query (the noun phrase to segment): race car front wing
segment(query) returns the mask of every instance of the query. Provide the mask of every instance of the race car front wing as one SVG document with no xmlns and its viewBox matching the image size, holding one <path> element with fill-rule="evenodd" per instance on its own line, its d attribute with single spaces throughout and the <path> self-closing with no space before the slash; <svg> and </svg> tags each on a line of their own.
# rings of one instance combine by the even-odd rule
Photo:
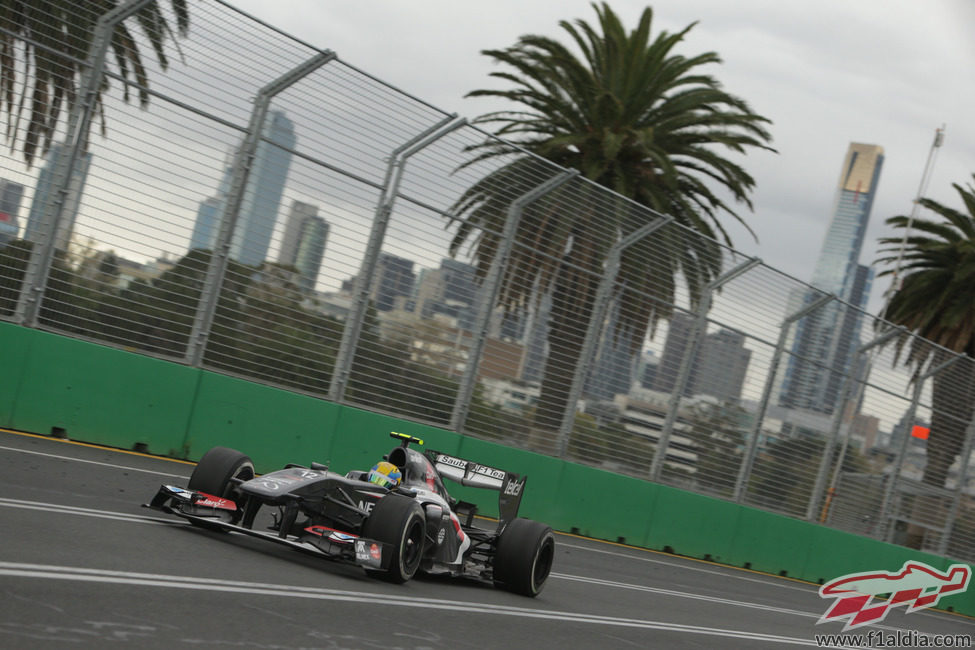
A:
<svg viewBox="0 0 975 650">
<path fill-rule="evenodd" d="M 316 556 L 353 563 L 368 569 L 388 570 L 393 553 L 390 544 L 319 525 L 304 528 L 304 535 L 298 537 L 254 529 L 233 523 L 238 507 L 234 501 L 200 492 L 163 484 L 150 503 L 142 506 L 182 517 L 192 523 L 229 532 L 234 532 L 274 542 Z"/>
</svg>

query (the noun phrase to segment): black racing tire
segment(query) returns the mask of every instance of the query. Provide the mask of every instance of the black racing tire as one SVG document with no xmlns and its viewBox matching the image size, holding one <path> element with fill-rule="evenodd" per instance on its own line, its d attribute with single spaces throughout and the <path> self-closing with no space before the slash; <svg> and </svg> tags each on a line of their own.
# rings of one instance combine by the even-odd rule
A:
<svg viewBox="0 0 975 650">
<path fill-rule="evenodd" d="M 535 597 L 540 593 L 551 570 L 555 552 L 555 543 L 553 531 L 549 526 L 524 518 L 518 518 L 507 524 L 497 542 L 494 559 L 493 580 L 496 586 L 524 596 Z"/>
<path fill-rule="evenodd" d="M 369 574 L 389 582 L 400 584 L 410 580 L 416 573 L 422 560 L 426 526 L 424 513 L 420 504 L 413 498 L 391 493 L 384 496 L 375 504 L 368 519 L 363 524 L 362 537 L 386 543 L 392 547 L 392 555 L 387 571 L 366 570 Z"/>
<path fill-rule="evenodd" d="M 239 502 L 239 495 L 236 490 L 236 484 L 232 479 L 248 480 L 254 478 L 255 474 L 254 465 L 248 456 L 236 450 L 225 447 L 213 447 L 205 453 L 198 463 L 191 475 L 188 485 L 189 489 L 209 494 L 217 497 L 233 499 L 239 505 L 235 520 L 239 519 L 244 504 Z M 195 524 L 205 528 L 214 528 L 204 523 L 190 520 Z"/>
</svg>

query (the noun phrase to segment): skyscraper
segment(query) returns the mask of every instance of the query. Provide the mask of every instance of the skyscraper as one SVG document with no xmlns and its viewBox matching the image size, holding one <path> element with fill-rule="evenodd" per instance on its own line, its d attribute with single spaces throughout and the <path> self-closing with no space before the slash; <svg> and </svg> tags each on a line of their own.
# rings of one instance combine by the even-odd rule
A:
<svg viewBox="0 0 975 650">
<path fill-rule="evenodd" d="M 835 295 L 842 301 L 861 309 L 866 306 L 872 282 L 872 271 L 859 263 L 866 229 L 884 159 L 883 149 L 875 145 L 851 143 L 842 167 L 835 198 L 832 218 L 813 275 L 812 284 L 818 289 Z M 831 414 L 834 410 L 844 375 L 849 372 L 852 354 L 860 339 L 861 314 L 858 310 L 833 302 L 816 310 L 799 322 L 792 350 L 783 380 L 780 401 L 783 406 Z M 797 308 L 814 300 L 816 295 L 809 291 L 791 306 Z"/>
<path fill-rule="evenodd" d="M 294 148 L 296 140 L 292 123 L 282 111 L 270 111 L 264 126 L 263 139 L 259 142 L 253 159 L 231 242 L 230 257 L 243 264 L 258 266 L 265 260 L 278 212 L 292 157 L 290 150 Z M 227 163 L 217 195 L 201 203 L 191 239 L 191 248 L 212 249 L 216 243 L 219 221 L 223 214 L 227 201 L 233 166 Z"/>
<path fill-rule="evenodd" d="M 299 286 L 305 291 L 312 291 L 317 280 L 329 233 L 329 225 L 325 220 L 317 215 L 317 206 L 299 201 L 294 201 L 287 220 L 278 260 L 280 264 L 293 267 L 300 273 Z"/>
<path fill-rule="evenodd" d="M 0 179 L 0 248 L 10 241 L 17 238 L 19 227 L 18 217 L 24 186 L 4 179 Z"/>
<path fill-rule="evenodd" d="M 396 297 L 411 297 L 416 276 L 413 270 L 414 261 L 386 253 L 381 253 L 379 257 L 376 272 L 376 279 L 373 289 L 372 297 L 378 311 L 389 311 L 395 308 Z"/>
<path fill-rule="evenodd" d="M 416 284 L 414 298 L 417 312 L 423 318 L 430 318 L 435 314 L 445 315 L 456 320 L 456 326 L 461 329 L 469 330 L 474 326 L 478 304 L 479 289 L 476 283 L 476 271 L 475 266 L 444 257 L 439 268 L 422 270 Z"/>
<path fill-rule="evenodd" d="M 729 330 L 722 329 L 702 336 L 692 359 L 683 396 L 707 395 L 724 402 L 736 402 L 740 400 L 745 378 L 750 361 L 751 351 L 744 347 L 745 335 Z M 656 391 L 670 393 L 676 390 L 679 373 L 692 342 L 690 336 L 695 324 L 693 316 L 682 312 L 675 312 L 671 318 L 662 356 L 651 387 Z"/>
<path fill-rule="evenodd" d="M 190 243 L 190 249 L 212 250 L 216 242 L 218 225 L 225 202 L 221 197 L 210 197 L 200 203 Z"/>
<path fill-rule="evenodd" d="M 712 396 L 720 401 L 737 403 L 740 399 L 752 352 L 744 347 L 745 335 L 725 329 L 706 334 L 699 349 L 695 365 L 694 382 L 692 389 L 693 394 Z"/>
<path fill-rule="evenodd" d="M 44 166 L 39 173 L 23 239 L 38 243 L 42 240 L 42 223 L 54 182 L 55 168 L 63 149 L 62 144 L 56 143 L 51 146 Z M 54 243 L 57 249 L 67 250 L 72 234 L 92 157 L 90 153 L 85 153 L 77 159 L 69 182 Z"/>
</svg>

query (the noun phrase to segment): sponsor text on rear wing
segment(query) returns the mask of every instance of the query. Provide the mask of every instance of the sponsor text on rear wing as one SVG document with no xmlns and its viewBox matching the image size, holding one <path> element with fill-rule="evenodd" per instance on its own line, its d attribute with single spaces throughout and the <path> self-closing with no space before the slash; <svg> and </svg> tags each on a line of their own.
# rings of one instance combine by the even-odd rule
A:
<svg viewBox="0 0 975 650">
<path fill-rule="evenodd" d="M 513 473 L 428 449 L 427 455 L 441 476 L 465 486 L 497 490 L 499 494 L 499 533 L 506 524 L 516 518 L 527 478 Z"/>
</svg>

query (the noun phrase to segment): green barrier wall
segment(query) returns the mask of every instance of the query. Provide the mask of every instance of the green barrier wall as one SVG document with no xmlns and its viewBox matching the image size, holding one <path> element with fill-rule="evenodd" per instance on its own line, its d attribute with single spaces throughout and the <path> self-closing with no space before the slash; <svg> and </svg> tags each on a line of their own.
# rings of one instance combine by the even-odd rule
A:
<svg viewBox="0 0 975 650">
<path fill-rule="evenodd" d="M 277 469 L 289 462 L 308 464 L 312 461 L 324 462 L 328 457 L 334 438 L 340 407 L 332 403 L 302 395 L 204 371 L 186 429 L 185 458 L 198 459 L 211 447 L 219 445 L 235 447 L 251 455 L 259 472 Z"/>
<path fill-rule="evenodd" d="M 14 409 L 19 400 L 21 386 L 27 371 L 27 365 L 32 344 L 37 338 L 36 333 L 28 329 L 11 325 L 4 323 L 0 323 L 0 426 L 13 428 L 13 415 Z"/>
<path fill-rule="evenodd" d="M 201 372 L 180 365 L 39 331 L 28 330 L 0 322 L 0 370 L 6 378 L 8 366 L 20 370 L 19 385 L 6 387 L 16 396 L 14 401 L 0 401 L 0 422 L 7 422 L 11 428 L 48 434 L 55 428 L 63 431 L 71 438 L 131 449 L 139 443 L 155 453 L 182 457 L 188 419 L 197 390 Z"/>
<path fill-rule="evenodd" d="M 919 560 L 944 571 L 951 560 L 713 498 L 463 436 L 448 431 L 111 348 L 0 322 L 0 427 L 47 434 L 58 428 L 70 439 L 196 460 L 212 445 L 233 446 L 252 456 L 259 472 L 278 468 L 289 462 L 326 462 L 339 472 L 370 467 L 395 445 L 386 433 L 395 430 L 424 439 L 427 447 L 529 476 L 520 514 L 549 523 L 554 529 L 821 583 L 848 573 L 870 570 L 898 571 L 907 560 Z M 497 515 L 497 494 L 450 484 L 452 495 L 478 504 L 483 514 Z M 975 589 L 946 599 L 943 606 L 969 615 L 975 615 Z"/>
</svg>

